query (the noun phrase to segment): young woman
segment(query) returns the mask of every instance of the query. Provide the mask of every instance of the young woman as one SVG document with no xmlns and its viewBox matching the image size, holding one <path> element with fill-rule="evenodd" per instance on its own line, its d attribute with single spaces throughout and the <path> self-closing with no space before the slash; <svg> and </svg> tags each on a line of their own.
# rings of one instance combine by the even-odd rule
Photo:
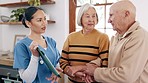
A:
<svg viewBox="0 0 148 83">
<path fill-rule="evenodd" d="M 56 82 L 58 81 L 58 77 L 53 74 L 52 73 L 46 66 L 44 62 L 40 56 L 36 49 L 38 47 L 41 51 L 45 52 L 44 53 L 55 67 L 58 67 L 57 69 L 59 72 L 63 71 L 59 68 L 58 63 L 59 60 L 60 56 L 60 55 L 56 47 L 56 42 L 52 38 L 44 36 L 41 34 L 45 33 L 47 23 L 46 18 L 44 11 L 40 8 L 36 7 L 29 7 L 25 12 L 22 19 L 22 22 L 25 27 L 30 29 L 30 33 L 23 39 L 18 42 L 17 43 L 14 50 L 14 65 L 13 67 L 18 69 L 19 74 L 24 83 L 45 83 Z"/>
</svg>

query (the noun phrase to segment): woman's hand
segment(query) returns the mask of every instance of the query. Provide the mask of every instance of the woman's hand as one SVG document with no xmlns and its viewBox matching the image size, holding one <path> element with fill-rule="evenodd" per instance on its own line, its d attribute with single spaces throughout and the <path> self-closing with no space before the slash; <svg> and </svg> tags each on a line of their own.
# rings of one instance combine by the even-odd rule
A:
<svg viewBox="0 0 148 83">
<path fill-rule="evenodd" d="M 77 72 L 74 74 L 77 78 L 78 77 L 82 79 L 87 75 L 83 72 Z"/>
<path fill-rule="evenodd" d="M 68 75 L 72 77 L 76 76 L 80 77 L 81 76 L 85 76 L 82 72 L 85 70 L 86 66 L 80 66 L 82 65 L 78 66 L 68 66 L 67 71 L 66 71 Z M 79 73 L 77 73 L 78 71 Z M 80 73 L 80 72 L 81 72 L 82 73 Z"/>
<path fill-rule="evenodd" d="M 86 82 L 84 83 L 91 83 L 96 81 L 94 80 L 93 76 L 90 76 L 86 74 L 86 76 L 81 78 L 83 79 L 82 80 Z"/>
<path fill-rule="evenodd" d="M 31 52 L 32 52 L 33 55 L 39 57 L 39 54 L 37 50 L 36 50 L 38 46 L 38 43 L 34 41 L 33 40 L 29 47 Z"/>
<path fill-rule="evenodd" d="M 52 73 L 51 77 L 47 78 L 49 77 L 46 77 L 47 80 L 51 80 L 52 82 L 50 83 L 58 82 L 59 78 L 60 77 L 58 77 L 53 73 Z M 64 71 L 60 68 L 56 68 L 57 71 L 61 73 L 62 72 Z"/>
</svg>

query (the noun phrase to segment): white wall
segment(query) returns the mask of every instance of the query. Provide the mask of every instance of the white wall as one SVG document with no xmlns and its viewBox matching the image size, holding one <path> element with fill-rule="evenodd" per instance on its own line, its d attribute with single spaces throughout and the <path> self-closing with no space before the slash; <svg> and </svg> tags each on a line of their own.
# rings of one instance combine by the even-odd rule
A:
<svg viewBox="0 0 148 83">
<path fill-rule="evenodd" d="M 131 0 L 135 5 L 137 9 L 137 21 L 139 21 L 142 27 L 146 29 L 148 32 L 148 13 L 147 8 L 148 10 L 148 3 L 147 5 L 148 1 L 148 0 Z"/>
<path fill-rule="evenodd" d="M 62 46 L 63 46 L 63 42 L 64 42 L 68 34 L 69 28 L 69 4 L 68 0 L 54 0 L 57 2 L 54 4 L 41 6 L 50 16 L 51 19 L 56 21 L 57 22 L 53 24 L 49 24 L 46 31 L 45 35 L 50 36 L 56 40 L 57 42 L 57 46 L 60 52 L 61 52 Z M 14 39 L 15 35 L 19 34 L 23 34 L 27 35 L 29 33 L 29 29 L 23 27 L 25 26 L 22 25 L 0 25 L 0 51 L 1 49 L 5 51 L 8 50 L 13 51 Z M 4 11 L 2 12 L 0 12 L 0 15 L 9 15 L 10 17 L 10 13 L 12 9 L 17 9 L 15 8 L 6 8 L 0 7 L 0 11 Z"/>
</svg>

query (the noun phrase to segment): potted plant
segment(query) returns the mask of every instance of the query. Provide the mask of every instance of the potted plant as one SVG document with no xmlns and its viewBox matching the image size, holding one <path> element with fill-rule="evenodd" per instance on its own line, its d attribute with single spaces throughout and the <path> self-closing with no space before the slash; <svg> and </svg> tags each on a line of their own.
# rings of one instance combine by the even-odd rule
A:
<svg viewBox="0 0 148 83">
<path fill-rule="evenodd" d="M 11 22 L 17 22 L 22 20 L 18 18 L 20 18 L 20 15 L 21 17 L 24 12 L 25 12 L 26 8 L 19 8 L 15 10 L 12 10 L 11 13 L 14 13 L 9 17 L 11 18 Z"/>
<path fill-rule="evenodd" d="M 41 4 L 40 0 L 28 0 L 28 4 L 31 6 L 40 6 Z"/>
<path fill-rule="evenodd" d="M 40 6 L 41 4 L 42 1 L 43 3 L 46 2 L 55 1 L 53 0 L 28 0 L 28 4 L 31 6 Z"/>
<path fill-rule="evenodd" d="M 25 12 L 26 8 L 19 8 L 15 10 L 12 10 L 11 13 L 14 13 L 9 17 L 11 18 L 11 22 L 16 22 L 21 21 L 20 17 L 21 18 L 23 13 Z M 28 4 L 31 6 L 40 6 L 41 5 L 40 0 L 28 0 Z"/>
</svg>

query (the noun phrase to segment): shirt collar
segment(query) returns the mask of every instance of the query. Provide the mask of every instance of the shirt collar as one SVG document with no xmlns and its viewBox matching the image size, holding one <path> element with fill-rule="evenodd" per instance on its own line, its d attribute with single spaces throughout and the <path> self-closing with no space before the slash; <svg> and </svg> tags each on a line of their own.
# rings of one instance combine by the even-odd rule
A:
<svg viewBox="0 0 148 83">
<path fill-rule="evenodd" d="M 125 34 L 121 36 L 120 34 L 116 33 L 116 35 L 115 35 L 118 39 L 119 40 L 120 40 L 126 37 L 137 29 L 139 25 L 139 22 L 136 21 L 127 31 L 128 32 L 123 33 Z"/>
</svg>

